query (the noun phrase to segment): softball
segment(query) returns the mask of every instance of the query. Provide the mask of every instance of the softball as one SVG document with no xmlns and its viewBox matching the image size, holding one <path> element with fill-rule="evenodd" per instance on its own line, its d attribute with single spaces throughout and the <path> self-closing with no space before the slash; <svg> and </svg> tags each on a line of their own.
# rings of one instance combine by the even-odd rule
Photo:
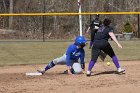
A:
<svg viewBox="0 0 140 93">
<path fill-rule="evenodd" d="M 112 64 L 109 62 L 107 62 L 107 66 L 110 66 Z"/>
</svg>

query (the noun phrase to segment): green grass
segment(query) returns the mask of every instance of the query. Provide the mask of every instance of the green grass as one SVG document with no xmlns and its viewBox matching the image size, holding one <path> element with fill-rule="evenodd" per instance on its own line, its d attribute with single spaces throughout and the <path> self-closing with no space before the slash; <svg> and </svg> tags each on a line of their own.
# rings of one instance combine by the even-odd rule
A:
<svg viewBox="0 0 140 93">
<path fill-rule="evenodd" d="M 47 63 L 51 61 L 53 59 L 57 57 L 62 56 L 65 52 L 67 48 L 67 46 L 74 42 L 9 42 L 3 41 L 5 42 L 0 42 L 0 52 L 1 50 L 0 57 L 0 66 L 6 65 L 10 65 L 27 64 L 34 64 Z M 140 60 L 140 41 L 123 41 L 119 42 L 123 45 L 123 49 L 119 49 L 114 42 L 110 41 L 112 42 L 110 42 L 115 52 L 119 59 L 120 60 Z M 86 53 L 86 56 L 85 60 L 87 63 L 90 59 L 91 53 L 88 45 L 85 49 Z M 111 59 L 107 57 L 107 60 L 109 60 Z"/>
</svg>

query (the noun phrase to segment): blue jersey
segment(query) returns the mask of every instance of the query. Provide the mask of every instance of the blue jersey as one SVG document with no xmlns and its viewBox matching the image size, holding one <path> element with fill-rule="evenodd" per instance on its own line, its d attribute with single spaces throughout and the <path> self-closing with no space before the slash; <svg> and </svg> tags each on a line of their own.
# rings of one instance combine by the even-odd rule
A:
<svg viewBox="0 0 140 93">
<path fill-rule="evenodd" d="M 80 57 L 80 63 L 83 64 L 84 62 L 85 52 L 83 48 L 77 49 L 77 46 L 75 44 L 71 44 L 71 46 L 70 44 L 66 52 L 66 64 L 67 66 L 71 66 L 71 62 L 70 61 L 72 60 L 76 62 L 78 62 L 78 61 Z"/>
</svg>

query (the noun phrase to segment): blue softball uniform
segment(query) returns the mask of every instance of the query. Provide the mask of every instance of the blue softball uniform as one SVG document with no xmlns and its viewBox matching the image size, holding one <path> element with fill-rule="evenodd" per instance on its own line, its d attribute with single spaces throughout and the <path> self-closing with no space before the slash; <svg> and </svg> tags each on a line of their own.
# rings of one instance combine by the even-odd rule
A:
<svg viewBox="0 0 140 93">
<path fill-rule="evenodd" d="M 80 63 L 83 64 L 84 64 L 84 62 L 85 52 L 83 48 L 79 48 L 79 50 L 75 44 L 71 44 L 71 46 L 70 44 L 66 52 L 66 64 L 67 66 L 71 66 L 71 60 L 75 61 L 73 62 L 78 62 L 78 61 L 80 57 Z"/>
<path fill-rule="evenodd" d="M 81 68 L 84 69 L 85 68 L 84 59 L 85 55 L 85 51 L 84 51 L 83 47 L 85 47 L 85 43 L 88 41 L 82 36 L 77 36 L 75 40 L 75 43 L 68 46 L 68 47 L 65 54 L 62 56 L 54 59 L 50 62 L 49 62 L 47 66 L 44 66 L 46 67 L 42 70 L 38 70 L 39 73 L 45 73 L 45 71 L 46 71 L 53 67 L 57 64 L 61 63 L 65 63 L 67 66 L 71 66 L 75 63 L 78 62 L 79 58 L 80 60 Z M 81 48 L 76 47 L 78 46 L 81 46 Z"/>
</svg>

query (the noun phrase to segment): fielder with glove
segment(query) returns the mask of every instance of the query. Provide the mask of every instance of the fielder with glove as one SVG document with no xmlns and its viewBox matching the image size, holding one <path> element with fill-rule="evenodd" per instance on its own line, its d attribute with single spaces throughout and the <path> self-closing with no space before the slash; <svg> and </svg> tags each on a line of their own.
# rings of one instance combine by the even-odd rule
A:
<svg viewBox="0 0 140 93">
<path fill-rule="evenodd" d="M 111 37 L 114 42 L 116 43 L 119 48 L 122 48 L 122 46 L 117 40 L 113 32 L 113 28 L 110 26 L 111 22 L 111 20 L 107 18 L 105 20 L 104 18 L 103 24 L 98 30 L 95 35 L 94 37 L 94 41 L 92 49 L 92 54 L 91 61 L 89 63 L 87 74 L 87 76 L 90 76 L 91 75 L 91 71 L 94 65 L 95 64 L 100 53 L 102 51 L 107 54 L 111 57 L 113 62 L 115 65 L 117 69 L 117 72 L 120 73 L 124 72 L 126 70 L 121 68 L 119 63 L 118 60 L 118 59 L 113 50 L 111 46 L 108 41 L 109 38 Z"/>
</svg>

